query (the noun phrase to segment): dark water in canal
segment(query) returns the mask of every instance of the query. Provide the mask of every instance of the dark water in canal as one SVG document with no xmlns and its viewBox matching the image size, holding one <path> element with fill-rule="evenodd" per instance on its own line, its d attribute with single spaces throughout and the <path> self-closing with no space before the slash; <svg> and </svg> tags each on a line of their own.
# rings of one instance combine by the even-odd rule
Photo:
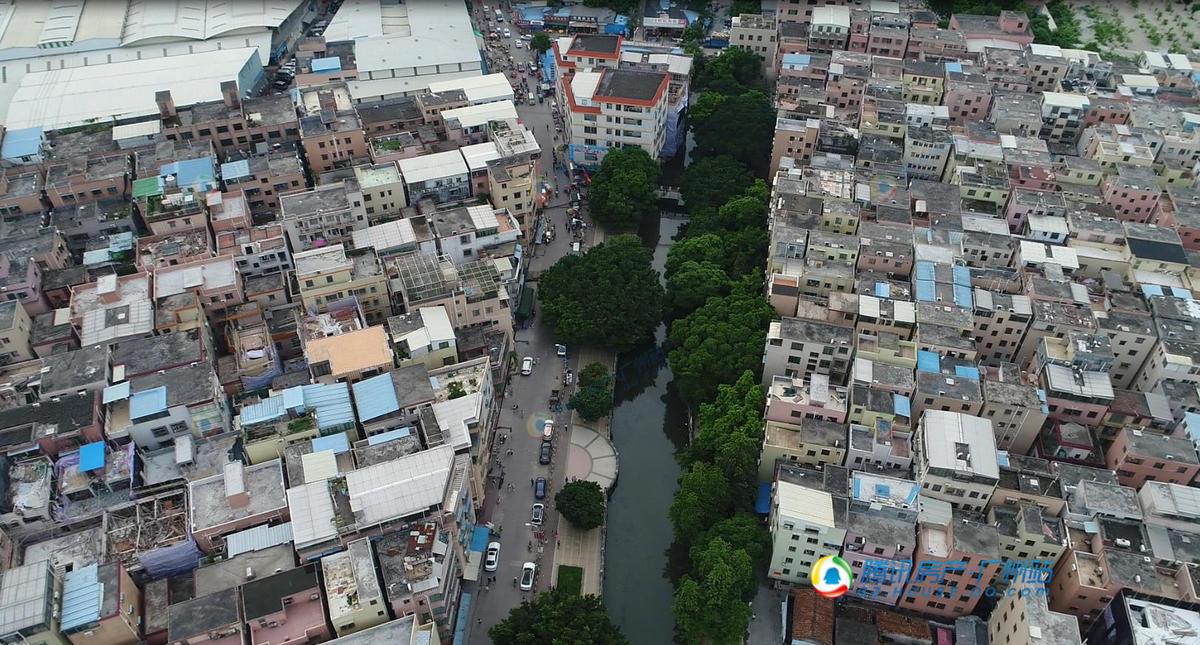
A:
<svg viewBox="0 0 1200 645">
<path fill-rule="evenodd" d="M 655 343 L 619 357 L 615 392 L 618 404 L 613 413 L 612 436 L 619 455 L 619 476 L 609 504 L 605 558 L 604 599 L 613 620 L 633 645 L 660 645 L 672 642 L 674 625 L 672 614 L 673 586 L 667 570 L 672 534 L 668 511 L 676 489 L 680 470 L 675 458 L 676 450 L 686 444 L 685 408 L 669 390 L 672 375 L 660 348 L 667 331 L 660 324 Z M 670 245 L 682 220 L 663 218 L 641 235 L 648 246 L 654 249 L 654 266 L 661 271 Z"/>
</svg>

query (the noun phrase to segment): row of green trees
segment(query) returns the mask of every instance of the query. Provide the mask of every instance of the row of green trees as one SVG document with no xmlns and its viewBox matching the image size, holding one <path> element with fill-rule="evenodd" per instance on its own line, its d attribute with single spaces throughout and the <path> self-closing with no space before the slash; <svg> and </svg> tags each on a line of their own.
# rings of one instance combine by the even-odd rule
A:
<svg viewBox="0 0 1200 645">
<path fill-rule="evenodd" d="M 689 118 L 697 148 L 680 187 L 690 217 L 685 236 L 670 249 L 666 264 L 665 312 L 669 319 L 668 356 L 679 394 L 695 413 L 695 436 L 690 446 L 679 454 L 685 471 L 670 511 L 676 546 L 687 555 L 686 571 L 677 582 L 673 607 L 679 638 L 685 642 L 740 643 L 751 618 L 749 604 L 756 590 L 756 568 L 764 565 L 769 552 L 769 537 L 753 510 L 765 391 L 758 383 L 765 334 L 774 312 L 762 295 L 762 276 L 768 243 L 767 222 L 769 192 L 764 181 L 769 162 L 775 114 L 761 82 L 761 59 L 746 50 L 730 49 L 713 59 L 697 58 L 694 87 L 698 94 Z"/>
</svg>

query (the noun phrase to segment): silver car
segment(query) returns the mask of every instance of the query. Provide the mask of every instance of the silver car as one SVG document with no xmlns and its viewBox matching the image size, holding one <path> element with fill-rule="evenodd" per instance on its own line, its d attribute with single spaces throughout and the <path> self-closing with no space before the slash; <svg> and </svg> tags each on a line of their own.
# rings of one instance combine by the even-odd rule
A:
<svg viewBox="0 0 1200 645">
<path fill-rule="evenodd" d="M 545 509 L 545 505 L 541 503 L 536 503 L 532 506 L 531 523 L 536 526 L 540 526 L 544 523 Z"/>
</svg>

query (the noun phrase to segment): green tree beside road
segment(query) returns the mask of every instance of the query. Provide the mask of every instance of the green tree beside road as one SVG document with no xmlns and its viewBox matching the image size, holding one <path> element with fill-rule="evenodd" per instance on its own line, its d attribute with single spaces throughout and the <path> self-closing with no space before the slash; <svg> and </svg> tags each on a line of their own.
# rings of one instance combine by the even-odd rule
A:
<svg viewBox="0 0 1200 645">
<path fill-rule="evenodd" d="M 661 318 L 663 293 L 658 274 L 651 266 L 651 254 L 635 236 L 621 235 L 609 239 L 582 255 L 566 255 L 543 273 L 539 281 L 538 295 L 542 306 L 542 315 L 559 340 L 571 345 L 592 344 L 618 350 L 628 349 L 651 337 Z"/>
<path fill-rule="evenodd" d="M 627 645 L 628 641 L 611 621 L 600 598 L 593 595 L 582 596 L 564 591 L 555 590 L 542 593 L 512 609 L 508 617 L 490 628 L 487 633 L 496 645 L 530 645 L 534 644 L 567 645 L 586 643 L 593 645 Z"/>
<path fill-rule="evenodd" d="M 595 221 L 611 230 L 634 230 L 644 218 L 657 212 L 657 191 L 660 172 L 659 164 L 651 158 L 647 152 L 637 147 L 612 148 L 606 154 L 588 189 L 588 203 L 590 214 Z"/>
<path fill-rule="evenodd" d="M 590 530 L 598 527 L 603 523 L 606 505 L 606 500 L 604 492 L 596 482 L 584 480 L 577 480 L 566 483 L 555 496 L 555 506 L 561 515 L 566 519 L 576 528 L 583 530 Z"/>
</svg>

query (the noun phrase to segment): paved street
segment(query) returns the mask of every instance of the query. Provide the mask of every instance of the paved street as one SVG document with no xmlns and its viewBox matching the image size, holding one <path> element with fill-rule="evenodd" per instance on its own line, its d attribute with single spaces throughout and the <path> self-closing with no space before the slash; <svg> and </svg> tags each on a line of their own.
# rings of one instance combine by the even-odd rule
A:
<svg viewBox="0 0 1200 645">
<path fill-rule="evenodd" d="M 523 600 L 532 598 L 532 593 L 519 591 L 514 584 L 525 561 L 538 563 L 537 591 L 547 590 L 551 584 L 554 539 L 558 518 L 553 509 L 553 497 L 561 485 L 567 455 L 569 410 L 554 414 L 547 408 L 551 390 L 562 389 L 563 360 L 555 355 L 555 339 L 536 317 L 531 327 L 515 331 L 518 365 L 503 403 L 497 434 L 507 434 L 507 442 L 496 446 L 493 475 L 503 474 L 503 484 L 491 481 L 481 515 L 481 522 L 491 522 L 500 529 L 501 554 L 498 570 L 490 573 L 481 570 L 479 583 L 464 585 L 465 590 L 473 594 L 469 643 L 489 643 L 486 628 L 506 617 L 510 610 Z M 533 246 L 534 255 L 527 267 L 527 274 L 536 276 L 570 251 L 571 239 L 565 228 L 567 197 L 560 194 L 543 213 L 549 225 L 558 227 L 558 234 L 552 244 Z M 532 105 L 525 102 L 517 106 L 518 115 L 537 138 L 543 152 L 543 173 L 554 172 L 550 150 L 556 149 L 549 96 L 545 103 Z M 547 509 L 544 544 L 535 539 L 535 528 L 528 524 L 534 499 L 532 479 L 545 476 L 551 484 L 544 503 Z M 537 463 L 543 423 L 552 418 L 555 426 L 553 463 L 547 467 Z M 511 49 L 519 34 L 506 22 L 514 38 L 507 41 L 517 66 L 525 65 L 530 59 L 529 49 Z M 534 357 L 538 362 L 531 376 L 519 375 L 519 360 L 526 356 Z M 569 369 L 577 370 L 576 351 L 569 351 Z M 568 178 L 561 174 L 556 178 L 560 185 L 566 184 Z M 495 584 L 487 584 L 488 576 L 495 577 Z"/>
</svg>

